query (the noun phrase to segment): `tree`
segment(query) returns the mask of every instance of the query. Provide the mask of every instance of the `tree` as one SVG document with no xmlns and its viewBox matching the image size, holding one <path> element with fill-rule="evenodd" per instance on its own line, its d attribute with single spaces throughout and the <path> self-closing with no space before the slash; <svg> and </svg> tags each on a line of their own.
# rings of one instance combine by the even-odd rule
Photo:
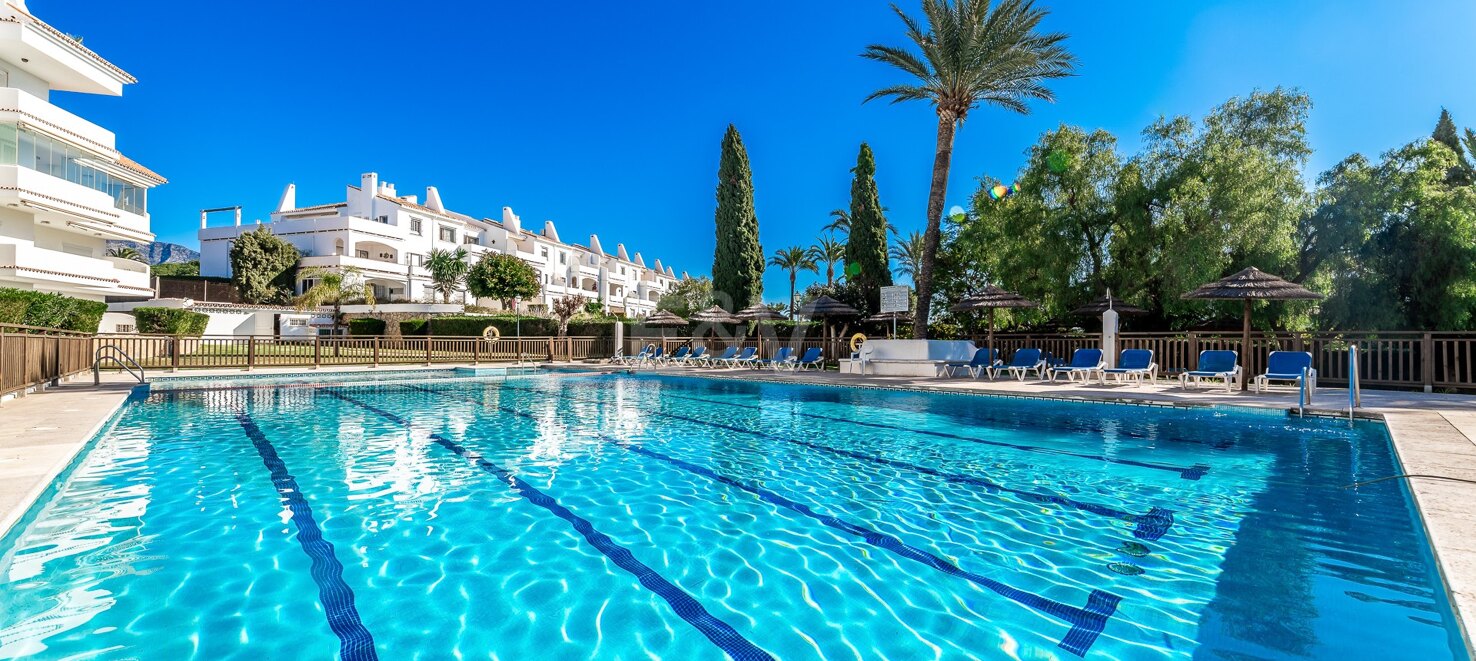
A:
<svg viewBox="0 0 1476 661">
<path fill-rule="evenodd" d="M 292 299 L 294 277 L 293 273 L 300 254 L 296 247 L 273 234 L 266 225 L 254 230 L 241 233 L 231 245 L 229 256 L 231 266 L 232 282 L 243 302 L 254 304 L 282 304 Z"/>
<path fill-rule="evenodd" d="M 859 310 L 869 315 L 877 310 L 879 302 L 879 288 L 892 284 L 887 247 L 887 220 L 883 214 L 874 177 L 875 165 L 873 153 L 865 142 L 860 145 L 856 166 L 852 169 L 853 175 L 846 256 L 847 280 L 857 284 L 866 295 L 866 305 Z"/>
<path fill-rule="evenodd" d="M 552 307 L 552 311 L 558 323 L 557 332 L 557 337 L 563 337 L 567 335 L 569 321 L 576 315 L 584 311 L 587 302 L 585 297 L 581 295 L 567 295 L 555 300 Z"/>
<path fill-rule="evenodd" d="M 1443 107 L 1432 135 L 1434 140 L 1444 145 L 1454 153 L 1456 162 L 1448 174 L 1449 182 L 1455 185 L 1469 185 L 1476 181 L 1476 166 L 1473 166 L 1472 158 L 1476 158 L 1476 154 L 1468 154 L 1456 126 L 1448 110 Z M 1472 141 L 1472 132 L 1467 128 L 1467 142 Z"/>
<path fill-rule="evenodd" d="M 830 231 L 837 232 L 848 237 L 851 226 L 851 219 L 848 209 L 836 209 L 831 211 L 829 215 L 833 220 L 822 228 L 823 231 Z"/>
<path fill-rule="evenodd" d="M 540 276 L 529 264 L 516 256 L 500 253 L 486 252 L 475 264 L 471 265 L 464 277 L 468 290 L 477 298 L 490 298 L 500 301 L 506 309 L 515 310 L 514 300 L 535 297 L 541 292 Z"/>
<path fill-rule="evenodd" d="M 376 304 L 372 287 L 365 280 L 361 270 L 355 267 L 327 268 L 308 269 L 300 275 L 302 281 L 310 281 L 314 283 L 292 302 L 299 311 L 306 311 L 325 306 L 332 307 L 332 334 L 336 337 L 342 324 L 341 309 L 344 304 L 353 304 L 361 301 L 371 307 Z"/>
<path fill-rule="evenodd" d="M 795 301 L 797 271 L 804 270 L 815 272 L 819 269 L 814 259 L 805 248 L 799 246 L 777 249 L 768 264 L 788 271 L 790 287 L 789 306 L 789 316 L 793 320 L 796 306 Z"/>
<path fill-rule="evenodd" d="M 151 275 L 163 277 L 199 277 L 199 260 L 193 260 L 186 262 L 167 262 L 150 266 Z"/>
<path fill-rule="evenodd" d="M 716 193 L 717 205 L 715 215 L 716 237 L 712 283 L 721 305 L 732 312 L 757 302 L 762 294 L 762 278 L 765 262 L 759 239 L 749 161 L 741 137 L 734 126 L 729 125 L 722 144 Z"/>
<path fill-rule="evenodd" d="M 119 246 L 107 249 L 106 254 L 111 257 L 126 259 L 137 261 L 145 261 L 143 257 L 136 248 L 128 246 Z"/>
<path fill-rule="evenodd" d="M 681 279 L 657 301 L 657 309 L 666 311 L 683 318 L 714 305 L 714 288 L 712 279 L 704 277 Z"/>
<path fill-rule="evenodd" d="M 467 251 L 463 248 L 458 246 L 455 250 L 432 249 L 424 265 L 429 272 L 435 291 L 440 294 L 444 303 L 450 303 L 451 295 L 464 286 L 465 278 L 470 266 L 466 261 Z"/>
<path fill-rule="evenodd" d="M 892 7 L 904 23 L 906 34 L 921 54 L 900 47 L 869 45 L 862 56 L 893 66 L 917 79 L 914 83 L 889 86 L 873 92 L 865 101 L 890 97 L 893 103 L 913 100 L 932 102 L 938 116 L 935 156 L 928 205 L 923 261 L 916 279 L 918 302 L 913 337 L 926 340 L 933 284 L 933 271 L 941 239 L 941 223 L 956 129 L 971 110 L 983 103 L 1024 114 L 1029 112 L 1028 100 L 1054 101 L 1054 96 L 1045 83 L 1071 74 L 1075 58 L 1063 47 L 1064 33 L 1040 33 L 1037 28 L 1048 12 L 1036 8 L 1030 0 L 1003 0 L 991 10 L 988 0 L 923 0 L 922 6 L 928 30 L 898 8 Z"/>
<path fill-rule="evenodd" d="M 918 231 L 912 231 L 906 237 L 896 240 L 889 250 L 891 259 L 897 263 L 895 270 L 899 275 L 915 278 L 920 268 L 923 254 L 924 242 L 924 235 Z"/>
<path fill-rule="evenodd" d="M 824 263 L 826 267 L 826 284 L 833 284 L 835 280 L 835 264 L 842 261 L 845 257 L 845 245 L 826 235 L 822 235 L 818 239 L 816 244 L 809 249 L 810 258 L 817 263 Z"/>
</svg>

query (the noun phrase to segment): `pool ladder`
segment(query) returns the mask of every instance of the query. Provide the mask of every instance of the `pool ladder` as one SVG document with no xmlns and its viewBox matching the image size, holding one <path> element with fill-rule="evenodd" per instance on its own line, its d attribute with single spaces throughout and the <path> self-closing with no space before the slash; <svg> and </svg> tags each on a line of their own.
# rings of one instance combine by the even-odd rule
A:
<svg viewBox="0 0 1476 661">
<path fill-rule="evenodd" d="M 105 362 L 114 362 L 123 370 L 138 379 L 139 383 L 145 383 L 145 376 L 143 367 L 119 347 L 112 345 L 105 345 L 100 347 L 95 351 L 92 369 L 94 377 L 94 385 L 100 385 L 100 367 Z"/>
</svg>

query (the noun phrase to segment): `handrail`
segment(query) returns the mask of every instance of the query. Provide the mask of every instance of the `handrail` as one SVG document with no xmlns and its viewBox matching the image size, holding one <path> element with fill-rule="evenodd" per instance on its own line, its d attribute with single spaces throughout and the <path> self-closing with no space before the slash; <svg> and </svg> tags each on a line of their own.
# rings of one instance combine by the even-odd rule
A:
<svg viewBox="0 0 1476 661">
<path fill-rule="evenodd" d="M 94 385 L 100 385 L 100 365 L 105 361 L 111 361 L 116 363 L 141 383 L 146 382 L 144 368 L 121 348 L 114 345 L 102 345 L 95 351 L 92 369 L 94 376 Z M 113 350 L 104 356 L 104 350 Z M 138 369 L 136 374 L 134 368 Z"/>
</svg>

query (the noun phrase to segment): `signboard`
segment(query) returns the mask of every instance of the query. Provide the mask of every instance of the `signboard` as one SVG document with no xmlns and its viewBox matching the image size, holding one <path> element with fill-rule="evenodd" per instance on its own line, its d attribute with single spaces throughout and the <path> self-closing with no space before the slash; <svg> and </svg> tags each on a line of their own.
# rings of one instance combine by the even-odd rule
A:
<svg viewBox="0 0 1476 661">
<path fill-rule="evenodd" d="M 905 286 L 889 286 L 880 288 L 880 313 L 899 312 L 906 312 L 910 310 L 909 287 Z"/>
</svg>

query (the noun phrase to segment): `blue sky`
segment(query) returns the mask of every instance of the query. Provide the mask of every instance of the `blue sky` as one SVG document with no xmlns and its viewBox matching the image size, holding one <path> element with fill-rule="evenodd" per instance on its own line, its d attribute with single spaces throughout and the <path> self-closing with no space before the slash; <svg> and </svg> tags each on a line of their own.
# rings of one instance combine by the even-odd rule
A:
<svg viewBox="0 0 1476 661">
<path fill-rule="evenodd" d="M 563 239 L 583 242 L 591 232 L 696 275 L 711 270 L 715 178 L 720 140 L 728 122 L 740 129 L 752 160 L 764 251 L 812 243 L 831 209 L 848 205 L 849 169 L 863 139 L 875 149 L 882 202 L 902 230 L 922 228 L 934 142 L 934 115 L 927 105 L 860 104 L 871 89 L 903 80 L 897 73 L 856 56 L 870 42 L 902 44 L 899 23 L 884 2 L 614 3 L 171 2 L 107 3 L 31 0 L 32 11 L 138 77 L 121 99 L 58 93 L 53 101 L 118 133 L 121 150 L 171 179 L 150 195 L 153 226 L 160 239 L 194 246 L 200 208 L 243 204 L 247 220 L 266 217 L 286 183 L 297 183 L 299 204 L 342 201 L 343 187 L 371 170 L 409 194 L 437 185 L 448 207 L 493 218 L 510 205 L 533 227 L 553 218 Z M 1307 90 L 1315 103 L 1308 129 L 1315 150 L 1308 178 L 1355 151 L 1373 155 L 1428 134 L 1442 105 L 1464 126 L 1476 126 L 1476 87 L 1470 84 L 1476 53 L 1476 2 L 1251 1 L 1102 3 L 1057 0 L 1046 26 L 1072 35 L 1067 44 L 1079 56 L 1079 76 L 1057 83 L 1058 100 L 1024 117 L 985 107 L 971 115 L 956 144 L 948 204 L 963 204 L 982 173 L 1010 178 L 1037 135 L 1063 122 L 1113 131 L 1131 151 L 1141 129 L 1161 114 L 1200 114 L 1229 97 L 1280 85 Z M 766 300 L 784 300 L 788 277 L 772 269 L 766 276 Z"/>
</svg>

